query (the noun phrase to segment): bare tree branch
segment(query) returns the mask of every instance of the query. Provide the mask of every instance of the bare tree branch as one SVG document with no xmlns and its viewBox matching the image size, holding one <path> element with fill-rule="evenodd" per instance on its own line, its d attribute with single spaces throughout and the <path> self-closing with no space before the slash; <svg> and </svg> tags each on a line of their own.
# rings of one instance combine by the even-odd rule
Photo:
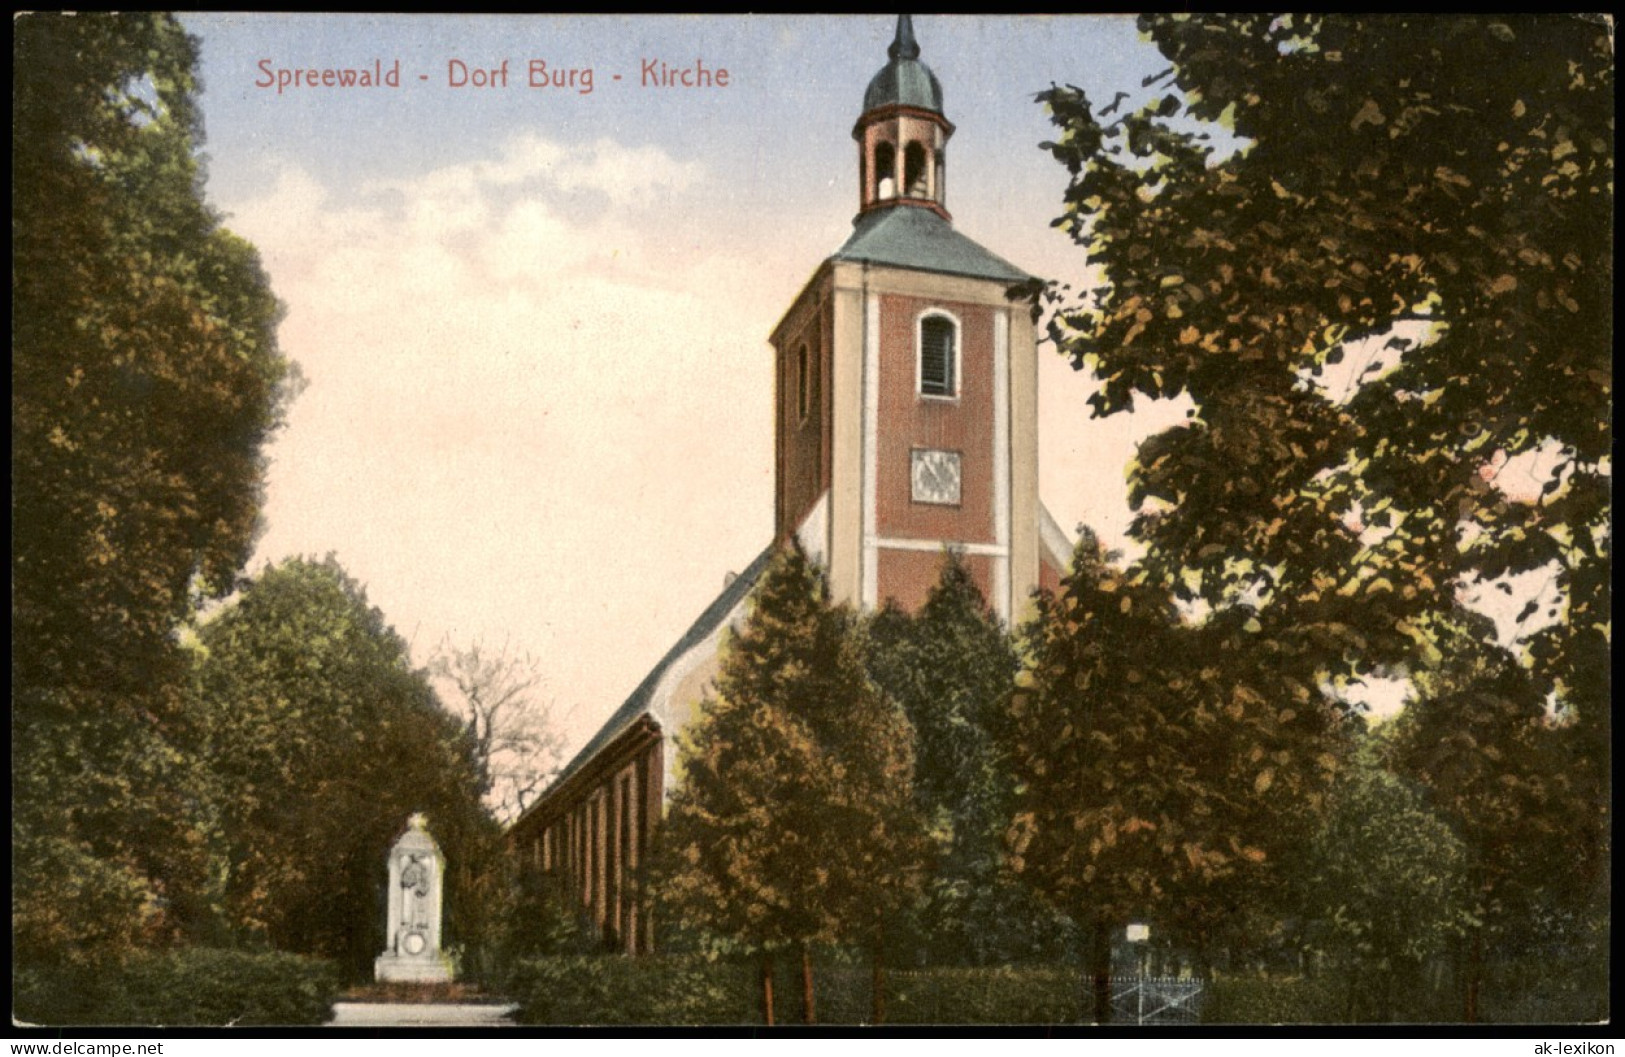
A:
<svg viewBox="0 0 1625 1057">
<path fill-rule="evenodd" d="M 514 651 L 507 641 L 495 652 L 477 640 L 463 648 L 447 637 L 438 647 L 428 667 L 448 708 L 463 721 L 474 743 L 483 770 L 486 807 L 503 823 L 515 819 L 558 772 L 564 741 L 553 700 L 546 698 L 540 660 L 532 654 Z"/>
</svg>

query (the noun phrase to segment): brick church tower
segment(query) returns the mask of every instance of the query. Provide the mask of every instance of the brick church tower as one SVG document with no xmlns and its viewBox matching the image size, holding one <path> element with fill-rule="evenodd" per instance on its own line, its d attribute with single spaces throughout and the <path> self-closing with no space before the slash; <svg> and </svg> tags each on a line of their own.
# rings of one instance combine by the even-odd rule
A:
<svg viewBox="0 0 1625 1057">
<path fill-rule="evenodd" d="M 818 268 L 770 337 L 776 357 L 776 535 L 781 541 L 795 535 L 808 553 L 826 565 L 835 599 L 872 609 L 890 599 L 915 610 L 935 583 L 945 547 L 959 550 L 993 608 L 1008 622 L 1019 619 L 1031 590 L 1039 584 L 1042 520 L 1037 488 L 1036 351 L 1028 304 L 1006 292 L 1030 276 L 955 230 L 947 206 L 947 144 L 953 133 L 937 78 L 923 62 L 909 16 L 900 16 L 888 63 L 870 80 L 853 134 L 858 146 L 859 211 L 847 242 Z"/>
<path fill-rule="evenodd" d="M 1070 556 L 1070 542 L 1041 506 L 1037 493 L 1036 350 L 1028 304 L 1006 292 L 1029 276 L 954 230 L 946 204 L 946 145 L 954 129 L 943 113 L 941 86 L 919 57 L 910 19 L 902 16 L 884 68 L 870 82 L 854 132 L 858 144 L 859 212 L 847 242 L 820 265 L 770 337 L 776 359 L 776 539 L 727 585 L 511 829 L 508 838 L 530 869 L 561 881 L 606 940 L 630 954 L 651 949 L 652 931 L 633 879 L 647 858 L 668 793 L 680 783 L 679 739 L 717 675 L 728 629 L 743 626 L 753 589 L 781 543 L 793 537 L 827 568 L 835 599 L 874 609 L 890 598 L 914 610 L 937 580 L 945 548 L 960 551 L 990 604 L 1008 624 L 1023 618 L 1032 588 L 1055 585 Z"/>
</svg>

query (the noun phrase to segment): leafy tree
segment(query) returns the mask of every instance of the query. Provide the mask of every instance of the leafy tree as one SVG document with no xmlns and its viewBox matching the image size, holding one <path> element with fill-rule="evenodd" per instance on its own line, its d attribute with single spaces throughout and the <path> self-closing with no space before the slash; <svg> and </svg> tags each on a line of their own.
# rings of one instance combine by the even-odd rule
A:
<svg viewBox="0 0 1625 1057">
<path fill-rule="evenodd" d="M 869 625 L 869 671 L 881 690 L 900 704 L 915 732 L 915 798 L 935 844 L 933 867 L 922 915 L 929 955 L 934 964 L 993 965 L 1056 953 L 1065 938 L 1066 923 L 1030 897 L 1030 889 L 1008 873 L 1002 844 L 1014 785 L 999 756 L 993 734 L 1014 689 L 1019 662 L 1010 636 L 990 609 L 962 560 L 951 551 L 944 559 L 940 577 L 919 613 L 913 617 L 891 604 L 875 615 Z"/>
<path fill-rule="evenodd" d="M 837 609 L 831 622 L 844 627 L 844 639 L 833 653 L 828 708 L 813 713 L 813 726 L 822 743 L 836 787 L 828 821 L 835 850 L 828 897 L 837 912 L 841 938 L 867 948 L 871 959 L 871 1022 L 885 1021 L 885 949 L 892 922 L 918 901 L 924 884 L 929 843 L 914 795 L 915 736 L 906 714 L 868 678 L 860 624 L 855 616 Z M 810 979 L 804 991 L 808 1020 L 813 1018 Z M 804 978 L 811 968 L 805 946 L 802 950 Z"/>
<path fill-rule="evenodd" d="M 761 956 L 764 1018 L 773 1022 L 772 958 L 775 951 L 793 950 L 801 955 L 804 1010 L 811 1021 L 815 1010 L 809 947 L 851 936 L 868 939 L 886 914 L 894 911 L 916 887 L 920 841 L 912 808 L 912 734 L 902 713 L 876 691 L 866 674 L 853 614 L 831 605 L 824 576 L 798 549 L 778 555 L 757 587 L 747 624 L 728 644 L 714 695 L 703 700 L 699 718 L 687 733 L 680 764 L 681 781 L 670 802 L 661 842 L 666 858 L 658 885 L 661 912 L 677 927 L 706 929 L 725 947 Z"/>
<path fill-rule="evenodd" d="M 1465 848 L 1474 922 L 1457 954 L 1465 1020 L 1478 1020 L 1487 962 L 1537 944 L 1541 933 L 1555 928 L 1549 914 L 1564 908 L 1571 917 L 1599 899 L 1606 882 L 1603 830 L 1606 817 L 1595 808 L 1599 790 L 1608 784 L 1577 723 L 1550 713 L 1537 680 L 1500 649 L 1485 645 L 1487 619 L 1465 612 L 1434 632 L 1446 659 L 1437 669 L 1419 673 L 1415 680 L 1416 698 L 1396 721 L 1386 749 L 1391 767 L 1429 788 L 1437 809 L 1459 833 Z"/>
<path fill-rule="evenodd" d="M 1353 765 L 1341 775 L 1332 792 L 1326 823 L 1313 840 L 1305 877 L 1304 908 L 1316 923 L 1317 942 L 1339 963 L 1351 1021 L 1387 1021 L 1402 1013 L 1425 1015 L 1423 966 L 1473 925 L 1472 902 L 1466 879 L 1467 851 L 1447 823 L 1424 805 L 1420 794 L 1380 765 L 1369 742 L 1356 753 Z"/>
<path fill-rule="evenodd" d="M 1533 681 L 1515 695 L 1519 715 L 1550 692 L 1572 727 L 1571 746 L 1592 776 L 1607 774 L 1612 354 L 1613 37 L 1606 20 L 1577 16 L 1145 15 L 1140 24 L 1171 64 L 1136 110 L 1117 116 L 1068 86 L 1042 93 L 1060 132 L 1050 149 L 1074 174 L 1059 224 L 1088 249 L 1107 281 L 1080 301 L 1055 292 L 1050 334 L 1076 363 L 1098 373 L 1097 415 L 1129 410 L 1137 397 L 1185 395 L 1195 404 L 1190 422 L 1146 441 L 1132 470 L 1133 534 L 1148 546 L 1147 569 L 1181 594 L 1217 608 L 1256 607 L 1257 639 L 1293 677 L 1313 685 L 1379 669 L 1415 674 L 1449 660 L 1435 633 L 1455 616 L 1460 591 L 1545 569 L 1560 600 L 1547 610 L 1531 602 L 1518 617 L 1514 644 Z M 1528 823 L 1512 813 L 1477 814 L 1503 847 Z M 1591 780 L 1581 818 L 1607 818 L 1606 783 Z M 1474 721 L 1485 736 L 1515 738 L 1520 724 L 1489 722 L 1490 707 Z M 1478 743 L 1485 758 L 1517 756 L 1516 740 Z M 1518 486 L 1509 470 L 1541 459 L 1551 466 Z M 1606 856 L 1607 829 L 1596 827 L 1584 859 Z"/>
<path fill-rule="evenodd" d="M 212 905 L 211 820 L 183 692 L 187 660 L 174 635 L 200 595 L 229 589 L 251 546 L 260 500 L 263 443 L 277 425 L 291 376 L 273 336 L 279 310 L 251 246 L 226 231 L 203 201 L 194 41 L 169 16 L 31 14 L 15 20 L 13 121 L 12 628 L 14 920 L 21 958 L 83 960 L 185 935 L 205 939 Z"/>
<path fill-rule="evenodd" d="M 1419 614 L 1451 610 L 1459 581 L 1552 565 L 1567 595 L 1568 619 L 1547 633 L 1541 671 L 1575 693 L 1607 627 L 1597 570 L 1606 569 L 1611 382 L 1612 45 L 1602 21 L 1571 17 L 1158 16 L 1141 23 L 1173 65 L 1147 105 L 1107 124 L 1076 88 L 1043 93 L 1063 134 L 1051 148 L 1075 175 L 1060 223 L 1088 248 L 1108 279 L 1086 302 L 1063 304 L 1051 330 L 1065 351 L 1100 374 L 1096 413 L 1127 410 L 1136 396 L 1190 395 L 1194 421 L 1150 441 L 1134 470 L 1135 532 L 1179 591 L 1222 605 L 1249 591 L 1289 611 L 1304 635 L 1325 635 L 1328 661 L 1414 655 Z M 1498 464 L 1540 450 L 1556 451 L 1559 463 L 1536 500 L 1492 486 Z M 1332 386 L 1314 379 L 1349 355 L 1361 363 Z M 1234 132 L 1229 154 L 1213 142 L 1213 122 Z"/>
<path fill-rule="evenodd" d="M 226 592 L 249 553 L 258 516 L 265 440 L 276 425 L 288 366 L 277 352 L 274 329 L 280 311 L 251 247 L 222 228 L 201 194 L 200 121 L 193 101 L 196 43 L 165 15 L 44 15 L 17 20 L 14 113 L 13 425 L 14 603 L 15 676 L 30 685 L 90 684 L 137 691 L 172 654 L 171 632 L 193 611 L 193 587 Z"/>
<path fill-rule="evenodd" d="M 1239 940 L 1249 912 L 1277 907 L 1293 856 L 1304 847 L 1323 806 L 1325 783 L 1336 766 L 1338 723 L 1328 703 L 1275 669 L 1272 657 L 1255 655 L 1237 614 L 1218 614 L 1204 627 L 1182 625 L 1166 591 L 1141 572 L 1123 572 L 1109 565 L 1097 541 L 1085 531 L 1059 595 L 1040 594 L 1037 617 L 1025 631 L 1027 663 L 1003 738 L 1018 785 L 1012 833 L 1015 869 L 1091 934 L 1088 962 L 1096 1018 L 1109 1019 L 1111 939 L 1118 929 L 1137 917 L 1158 921 L 1203 957 L 1222 942 Z"/>
<path fill-rule="evenodd" d="M 230 853 L 225 897 L 234 926 L 281 949 L 337 958 L 361 974 L 383 948 L 381 883 L 387 851 L 412 812 L 423 811 L 448 858 L 446 945 L 472 940 L 483 918 L 472 880 L 497 852 L 496 824 L 479 808 L 480 779 L 472 745 L 461 723 L 441 708 L 423 672 L 412 670 L 404 642 L 331 557 L 322 563 L 295 558 L 263 571 L 232 604 L 200 627 L 204 655 L 198 671 L 198 695 Z"/>
</svg>

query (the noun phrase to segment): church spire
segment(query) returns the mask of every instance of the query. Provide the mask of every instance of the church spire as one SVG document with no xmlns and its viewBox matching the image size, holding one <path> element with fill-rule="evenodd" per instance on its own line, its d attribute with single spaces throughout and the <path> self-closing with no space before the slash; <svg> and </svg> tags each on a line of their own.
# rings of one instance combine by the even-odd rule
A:
<svg viewBox="0 0 1625 1057">
<path fill-rule="evenodd" d="M 899 15 L 893 40 L 887 50 L 889 61 L 871 80 L 865 92 L 862 112 L 853 133 L 860 146 L 860 214 L 900 205 L 928 209 L 948 219 L 945 203 L 945 145 L 954 128 L 943 114 L 942 87 L 928 66 L 919 61 L 920 50 L 910 15 Z"/>
<path fill-rule="evenodd" d="M 920 48 L 914 36 L 911 15 L 901 14 L 898 17 L 895 39 L 888 49 L 888 56 L 894 61 L 898 59 L 917 60 L 920 54 Z"/>
</svg>

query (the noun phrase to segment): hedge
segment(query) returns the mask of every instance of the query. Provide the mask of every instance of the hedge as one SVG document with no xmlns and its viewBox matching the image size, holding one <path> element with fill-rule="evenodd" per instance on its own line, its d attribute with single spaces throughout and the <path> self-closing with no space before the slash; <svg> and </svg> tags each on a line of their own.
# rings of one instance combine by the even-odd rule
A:
<svg viewBox="0 0 1625 1057">
<path fill-rule="evenodd" d="M 609 956 L 537 958 L 523 962 L 513 977 L 511 997 L 520 1005 L 515 1019 L 524 1024 L 575 1025 L 719 1025 L 760 1023 L 760 968 L 755 961 L 728 962 L 676 956 L 627 957 Z M 887 972 L 886 981 L 886 1021 L 895 1024 L 968 1024 L 1067 1023 L 1077 1019 L 1081 982 L 1075 970 L 1052 968 L 942 969 Z M 861 1023 L 869 1020 L 872 1007 L 871 976 L 866 966 L 835 962 L 815 968 L 815 998 L 820 1023 Z M 783 1025 L 802 1020 L 799 966 L 789 958 L 780 960 L 775 976 L 776 1020 Z"/>
<path fill-rule="evenodd" d="M 1202 1011 L 1202 1023 L 1261 1024 L 1266 1025 L 1332 1023 L 1344 1021 L 1347 1016 L 1347 999 L 1343 989 L 1329 975 L 1316 978 L 1218 975 L 1207 985 Z"/>
<path fill-rule="evenodd" d="M 510 996 L 518 1005 L 519 1023 L 546 1025 L 752 1025 L 761 1023 L 759 963 L 752 961 L 707 961 L 699 957 L 598 955 L 539 958 L 523 961 L 513 977 Z M 901 1025 L 1069 1024 L 1079 1022 L 1085 1000 L 1083 979 L 1075 966 L 890 970 L 886 976 L 886 1023 Z M 1358 1012 L 1351 981 L 1332 971 L 1314 977 L 1219 974 L 1207 984 L 1200 1009 L 1203 1024 L 1347 1024 Z M 871 972 L 862 962 L 822 958 L 815 967 L 815 993 L 819 1023 L 854 1024 L 871 1021 Z M 784 956 L 775 969 L 775 1013 L 780 1025 L 802 1022 L 799 962 Z M 1451 1021 L 1460 1013 L 1448 993 L 1407 993 L 1396 1021 Z M 1551 987 L 1570 1003 L 1543 995 L 1532 1019 L 1549 1019 L 1555 1010 L 1585 1012 L 1598 1008 L 1578 988 Z M 1524 1009 L 1487 1008 L 1485 1020 L 1515 1019 Z"/>
<path fill-rule="evenodd" d="M 755 975 L 747 965 L 668 956 L 632 958 L 617 955 L 534 958 L 520 963 L 510 981 L 511 996 L 519 1006 L 514 1018 L 521 1024 L 578 1025 L 625 1025 L 629 1024 L 704 1025 L 756 1023 L 759 1019 Z"/>
<path fill-rule="evenodd" d="M 229 1026 L 318 1025 L 328 1021 L 341 984 L 337 967 L 325 961 L 286 953 L 191 948 L 139 954 L 119 965 L 95 969 L 18 969 L 14 977 L 14 1018 L 27 1023 L 171 1026 Z"/>
<path fill-rule="evenodd" d="M 997 968 L 941 968 L 888 974 L 887 1021 L 900 1024 L 1054 1024 L 1075 1022 L 1079 1019 L 1083 980 L 1078 969 L 1045 967 Z"/>
</svg>

